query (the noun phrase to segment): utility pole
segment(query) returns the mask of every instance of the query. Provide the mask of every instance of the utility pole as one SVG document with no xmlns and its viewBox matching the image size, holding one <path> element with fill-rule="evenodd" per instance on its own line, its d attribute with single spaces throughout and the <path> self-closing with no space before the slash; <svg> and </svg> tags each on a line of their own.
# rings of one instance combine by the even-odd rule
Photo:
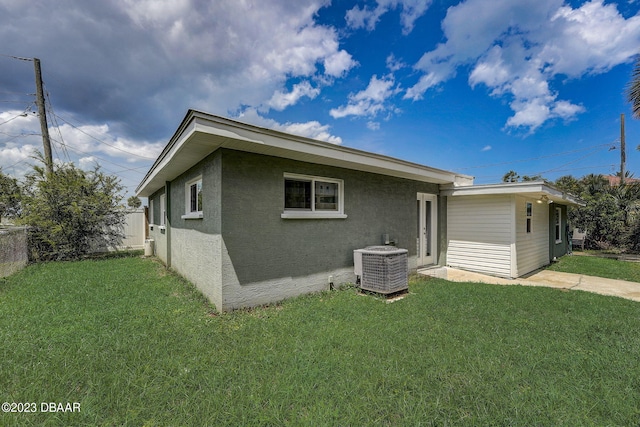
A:
<svg viewBox="0 0 640 427">
<path fill-rule="evenodd" d="M 49 176 L 53 173 L 53 164 L 51 146 L 50 137 L 49 137 L 47 121 L 43 88 L 40 61 L 38 58 L 33 58 L 34 62 L 36 83 L 36 99 L 43 141 L 45 162 L 46 170 Z"/>
<path fill-rule="evenodd" d="M 620 144 L 621 154 L 620 179 L 620 185 L 624 185 L 625 173 L 626 154 L 625 131 L 625 118 L 624 114 L 621 114 L 621 135 L 620 139 L 621 145 Z"/>
</svg>

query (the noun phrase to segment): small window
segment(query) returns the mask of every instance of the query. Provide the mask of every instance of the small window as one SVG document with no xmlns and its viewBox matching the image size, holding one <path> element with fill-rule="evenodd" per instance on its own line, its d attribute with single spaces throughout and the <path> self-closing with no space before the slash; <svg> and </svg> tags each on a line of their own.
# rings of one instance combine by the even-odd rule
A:
<svg viewBox="0 0 640 427">
<path fill-rule="evenodd" d="M 202 184 L 202 177 L 200 176 L 187 182 L 185 186 L 185 214 L 181 217 L 184 219 L 199 219 L 203 217 Z"/>
<path fill-rule="evenodd" d="M 343 212 L 343 181 L 338 179 L 290 174 L 285 174 L 284 179 L 284 211 L 281 218 L 346 218 Z"/>
<path fill-rule="evenodd" d="M 531 202 L 527 202 L 526 205 L 526 233 L 531 233 L 532 231 L 532 215 L 533 205 Z"/>
<path fill-rule="evenodd" d="M 160 195 L 160 226 L 163 227 L 166 225 L 166 217 L 165 198 L 165 194 L 161 194 L 163 195 Z"/>
<path fill-rule="evenodd" d="M 561 225 L 562 221 L 562 212 L 561 208 L 557 207 L 555 209 L 555 239 L 556 243 L 561 243 L 562 241 L 562 234 L 561 229 L 562 229 Z"/>
<path fill-rule="evenodd" d="M 151 225 L 155 224 L 154 219 L 153 199 L 149 198 L 148 201 L 148 221 L 150 225 Z"/>
</svg>

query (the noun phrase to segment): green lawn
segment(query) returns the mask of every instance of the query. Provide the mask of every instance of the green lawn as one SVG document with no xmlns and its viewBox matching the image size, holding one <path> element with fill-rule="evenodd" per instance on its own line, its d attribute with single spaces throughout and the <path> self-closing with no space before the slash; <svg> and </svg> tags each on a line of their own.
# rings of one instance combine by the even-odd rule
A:
<svg viewBox="0 0 640 427">
<path fill-rule="evenodd" d="M 621 261 L 609 258 L 602 258 L 595 256 L 573 255 L 575 256 L 564 256 L 560 258 L 557 263 L 552 264 L 549 268 L 550 270 L 588 275 L 607 278 L 625 280 L 629 281 L 640 282 L 640 263 L 625 261 Z"/>
<path fill-rule="evenodd" d="M 35 402 L 39 411 L 42 402 L 81 403 L 80 413 L 0 413 L 0 425 L 87 425 L 256 426 L 503 425 L 520 426 L 639 425 L 640 413 L 640 303 L 582 292 L 565 292 L 548 288 L 453 283 L 434 279 L 414 280 L 407 297 L 391 304 L 348 288 L 289 300 L 279 305 L 218 315 L 188 283 L 165 271 L 157 262 L 138 258 L 115 259 L 33 265 L 0 282 L 0 402 Z"/>
</svg>

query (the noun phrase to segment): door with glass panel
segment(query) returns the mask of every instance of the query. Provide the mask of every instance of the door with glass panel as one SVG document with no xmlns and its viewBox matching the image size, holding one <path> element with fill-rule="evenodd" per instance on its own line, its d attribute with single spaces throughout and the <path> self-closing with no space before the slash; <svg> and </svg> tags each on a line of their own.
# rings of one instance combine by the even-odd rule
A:
<svg viewBox="0 0 640 427">
<path fill-rule="evenodd" d="M 417 249 L 417 265 L 418 267 L 437 263 L 437 196 L 432 194 L 417 193 L 417 237 L 416 241 Z"/>
</svg>

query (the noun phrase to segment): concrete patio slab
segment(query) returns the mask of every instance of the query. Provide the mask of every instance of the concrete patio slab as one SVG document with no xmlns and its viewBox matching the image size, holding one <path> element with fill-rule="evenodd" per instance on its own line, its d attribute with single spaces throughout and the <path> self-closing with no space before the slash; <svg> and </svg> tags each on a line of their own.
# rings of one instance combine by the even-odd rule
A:
<svg viewBox="0 0 640 427">
<path fill-rule="evenodd" d="M 640 283 L 589 276 L 585 275 L 542 270 L 537 271 L 516 279 L 506 279 L 473 272 L 466 271 L 448 267 L 444 267 L 436 269 L 417 270 L 421 274 L 443 278 L 447 280 L 459 282 L 474 282 L 503 285 L 539 286 L 570 290 L 580 290 L 600 294 L 620 297 L 640 302 Z"/>
</svg>

